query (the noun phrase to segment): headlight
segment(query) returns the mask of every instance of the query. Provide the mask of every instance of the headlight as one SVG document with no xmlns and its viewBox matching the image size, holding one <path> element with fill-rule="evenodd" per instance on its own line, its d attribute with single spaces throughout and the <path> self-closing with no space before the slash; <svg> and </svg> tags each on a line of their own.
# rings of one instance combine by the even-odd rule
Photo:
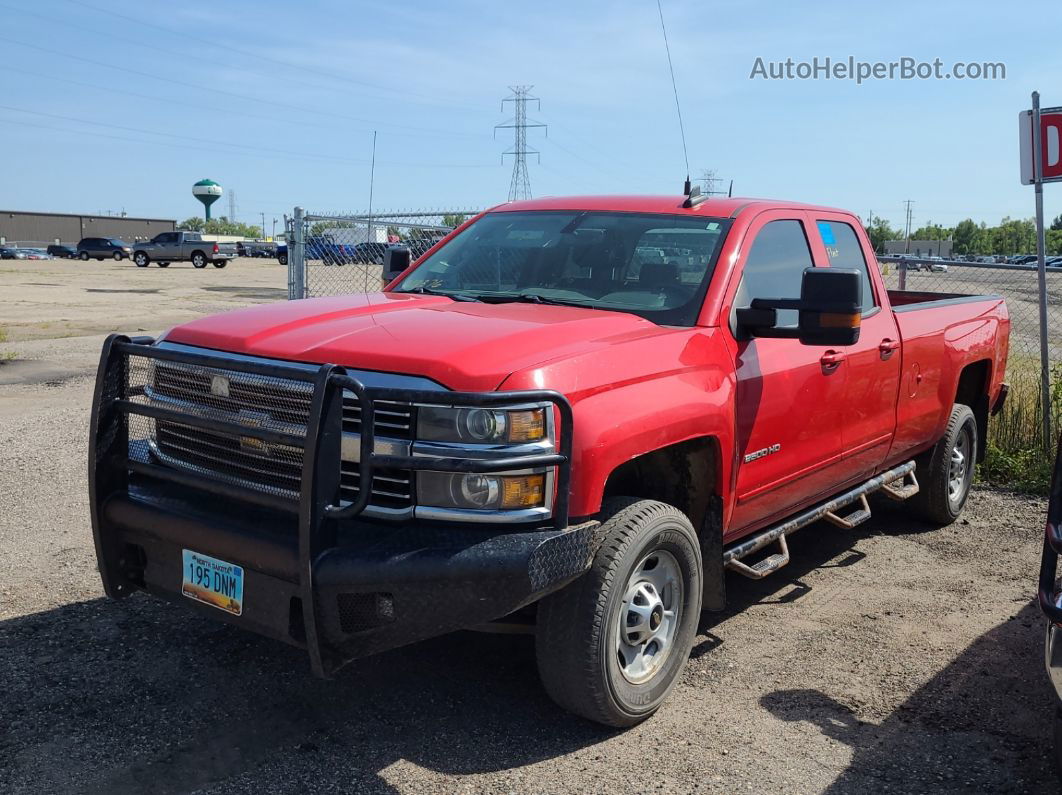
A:
<svg viewBox="0 0 1062 795">
<path fill-rule="evenodd" d="M 534 442 L 546 438 L 546 425 L 545 410 L 541 408 L 513 410 L 424 406 L 418 409 L 417 439 L 428 441 L 482 444 L 504 444 Z"/>
<path fill-rule="evenodd" d="M 418 504 L 444 508 L 492 510 L 509 510 L 540 507 L 545 504 L 545 474 L 514 475 L 464 474 L 423 471 L 418 474 L 417 481 Z"/>
</svg>

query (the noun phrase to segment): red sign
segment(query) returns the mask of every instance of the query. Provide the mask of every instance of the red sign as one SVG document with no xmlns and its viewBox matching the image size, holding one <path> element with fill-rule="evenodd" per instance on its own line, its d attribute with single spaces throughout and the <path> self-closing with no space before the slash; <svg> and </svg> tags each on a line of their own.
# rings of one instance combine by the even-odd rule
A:
<svg viewBox="0 0 1062 795">
<path fill-rule="evenodd" d="M 1062 108 L 1047 108 L 1040 111 L 1040 164 L 1043 182 L 1062 181 Z M 1019 125 L 1021 156 L 1021 184 L 1033 184 L 1033 144 L 1032 111 L 1024 111 L 1019 114 Z"/>
</svg>

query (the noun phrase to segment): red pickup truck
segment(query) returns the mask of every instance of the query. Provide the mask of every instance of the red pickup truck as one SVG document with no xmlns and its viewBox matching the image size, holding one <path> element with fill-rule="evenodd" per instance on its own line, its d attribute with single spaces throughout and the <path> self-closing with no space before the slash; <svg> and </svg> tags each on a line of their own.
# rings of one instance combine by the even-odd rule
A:
<svg viewBox="0 0 1062 795">
<path fill-rule="evenodd" d="M 987 422 L 1003 401 L 1009 318 L 1002 297 L 887 291 L 859 220 L 849 212 L 794 203 L 692 196 L 555 198 L 504 204 L 474 218 L 434 246 L 381 292 L 265 305 L 185 323 L 157 339 L 111 336 L 102 354 L 93 406 L 89 476 L 94 538 L 105 591 L 117 599 L 141 590 L 306 649 L 315 674 L 329 676 L 350 659 L 443 633 L 497 621 L 534 625 L 541 678 L 549 694 L 569 711 L 614 726 L 633 725 L 658 709 L 686 663 L 701 611 L 723 609 L 725 571 L 759 579 L 788 563 L 787 535 L 820 518 L 850 528 L 869 517 L 868 493 L 880 490 L 938 526 L 957 518 L 985 446 Z"/>
</svg>

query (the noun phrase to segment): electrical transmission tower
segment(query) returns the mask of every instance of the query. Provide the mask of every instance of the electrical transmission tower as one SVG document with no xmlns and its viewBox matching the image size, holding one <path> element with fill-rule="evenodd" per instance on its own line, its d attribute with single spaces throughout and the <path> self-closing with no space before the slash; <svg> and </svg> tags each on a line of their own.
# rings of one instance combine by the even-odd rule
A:
<svg viewBox="0 0 1062 795">
<path fill-rule="evenodd" d="M 514 146 L 502 153 L 502 163 L 506 155 L 514 155 L 512 179 L 509 194 L 509 201 L 532 198 L 526 160 L 528 154 L 536 154 L 540 163 L 540 151 L 528 147 L 526 139 L 526 131 L 531 128 L 547 128 L 545 124 L 527 118 L 526 106 L 528 101 L 535 101 L 540 111 L 540 100 L 528 94 L 533 86 L 510 86 L 513 95 L 502 100 L 502 109 L 504 110 L 506 102 L 514 102 L 514 115 L 512 119 L 495 126 L 495 138 L 497 129 L 514 129 Z"/>
</svg>

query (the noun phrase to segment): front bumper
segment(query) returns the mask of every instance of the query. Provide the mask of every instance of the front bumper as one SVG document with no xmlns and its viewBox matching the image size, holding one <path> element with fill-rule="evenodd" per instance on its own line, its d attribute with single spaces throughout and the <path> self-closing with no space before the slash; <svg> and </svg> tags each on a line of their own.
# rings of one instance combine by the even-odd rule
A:
<svg viewBox="0 0 1062 795">
<path fill-rule="evenodd" d="M 414 390 L 369 390 L 334 366 L 294 371 L 285 365 L 242 362 L 152 347 L 149 340 L 114 337 L 107 339 L 98 373 L 90 440 L 90 502 L 98 563 L 106 594 L 120 599 L 140 589 L 259 633 L 306 648 L 315 674 L 327 676 L 352 659 L 501 617 L 565 585 L 588 568 L 592 555 L 594 522 L 569 527 L 567 513 L 571 452 L 571 409 L 562 396 L 549 392 L 464 394 L 446 393 L 446 402 L 461 405 L 497 405 L 514 398 L 553 401 L 561 419 L 561 450 L 555 454 L 483 460 L 387 456 L 376 453 L 372 430 L 374 400 L 422 400 Z M 134 358 L 166 360 L 196 367 L 219 366 L 271 378 L 300 378 L 313 383 L 314 391 L 304 440 L 256 426 L 238 425 L 213 417 L 180 415 L 180 422 L 213 431 L 303 447 L 302 490 L 296 503 L 286 504 L 277 497 L 153 463 L 137 456 L 144 443 L 130 438 L 129 416 L 169 420 L 172 410 L 141 402 L 129 373 Z M 360 519 L 370 491 L 363 488 L 356 502 L 340 506 L 338 499 L 342 395 L 355 392 L 361 407 L 360 483 L 371 483 L 375 465 L 449 471 L 504 471 L 526 466 L 557 466 L 553 523 L 514 532 L 509 527 L 420 522 L 384 526 Z M 238 616 L 182 597 L 182 550 L 216 557 L 244 568 L 243 612 Z"/>
</svg>

